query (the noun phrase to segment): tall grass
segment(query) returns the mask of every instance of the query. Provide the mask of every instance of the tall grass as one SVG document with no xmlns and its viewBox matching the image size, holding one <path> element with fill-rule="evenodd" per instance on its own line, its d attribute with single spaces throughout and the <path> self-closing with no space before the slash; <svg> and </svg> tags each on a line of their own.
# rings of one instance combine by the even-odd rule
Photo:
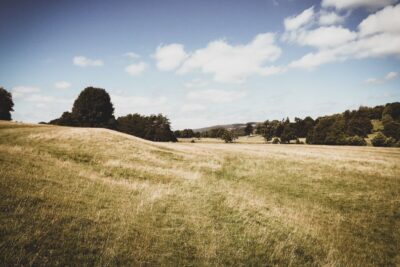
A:
<svg viewBox="0 0 400 267">
<path fill-rule="evenodd" d="M 0 261 L 4 266 L 17 265 L 113 265 L 220 266 L 224 265 L 245 266 L 322 266 L 395 266 L 400 264 L 400 148 L 340 147 L 250 144 L 166 144 L 154 143 L 106 130 L 0 123 Z"/>
</svg>

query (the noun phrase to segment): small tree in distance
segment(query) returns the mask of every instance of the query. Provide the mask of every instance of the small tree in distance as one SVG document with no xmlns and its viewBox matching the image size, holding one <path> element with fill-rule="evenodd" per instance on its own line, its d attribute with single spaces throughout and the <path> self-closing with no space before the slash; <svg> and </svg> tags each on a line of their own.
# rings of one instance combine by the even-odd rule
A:
<svg viewBox="0 0 400 267">
<path fill-rule="evenodd" d="M 2 87 L 0 87 L 0 120 L 11 120 L 11 111 L 13 111 L 14 102 L 13 104 L 13 102 L 11 93 L 6 90 Z"/>
<path fill-rule="evenodd" d="M 250 135 L 252 134 L 254 129 L 253 130 L 253 126 L 252 123 L 247 123 L 245 129 L 244 128 L 245 135 L 249 136 Z"/>
<path fill-rule="evenodd" d="M 225 129 L 224 133 L 223 133 L 221 138 L 226 142 L 224 143 L 233 143 L 234 140 L 238 138 L 236 136 L 232 131 L 226 130 Z"/>
</svg>

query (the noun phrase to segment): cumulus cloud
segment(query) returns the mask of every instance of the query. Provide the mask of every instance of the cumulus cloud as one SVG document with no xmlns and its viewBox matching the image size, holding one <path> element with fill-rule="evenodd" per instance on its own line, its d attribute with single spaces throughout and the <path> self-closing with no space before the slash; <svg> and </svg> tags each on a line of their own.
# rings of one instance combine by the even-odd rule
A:
<svg viewBox="0 0 400 267">
<path fill-rule="evenodd" d="M 339 10 L 348 9 L 352 9 L 361 7 L 371 9 L 377 9 L 393 4 L 397 2 L 397 0 L 323 0 L 321 5 L 324 7 L 333 7 Z"/>
<path fill-rule="evenodd" d="M 399 77 L 399 73 L 393 71 L 388 73 L 382 78 L 370 78 L 364 81 L 364 83 L 369 84 L 381 84 L 395 79 Z"/>
<path fill-rule="evenodd" d="M 345 20 L 347 15 L 340 15 L 335 12 L 333 12 L 321 11 L 319 17 L 318 21 L 319 25 L 326 26 L 334 25 L 338 24 L 342 24 Z"/>
<path fill-rule="evenodd" d="M 184 49 L 184 45 L 175 43 L 173 44 L 166 45 L 162 46 L 159 46 L 156 50 L 153 56 L 157 62 L 156 61 L 156 65 L 159 70 L 166 71 L 170 71 L 175 69 L 180 66 L 182 62 L 186 59 L 188 55 L 186 53 Z"/>
<path fill-rule="evenodd" d="M 322 27 L 309 31 L 305 31 L 298 35 L 295 40 L 299 43 L 316 47 L 317 51 L 306 54 L 301 58 L 290 63 L 290 67 L 311 69 L 323 64 L 331 62 L 342 61 L 353 58 L 369 58 L 391 56 L 395 56 L 400 57 L 400 28 L 396 22 L 400 16 L 400 4 L 395 7 L 387 7 L 375 13 L 370 15 L 359 24 L 357 33 L 344 28 L 335 26 L 327 27 Z M 330 31 L 331 33 L 336 32 L 335 39 L 329 40 L 330 36 L 326 33 Z M 326 46 L 329 42 L 333 45 Z"/>
<path fill-rule="evenodd" d="M 33 93 L 37 93 L 41 91 L 40 88 L 28 86 L 17 86 L 13 88 L 12 89 L 11 91 L 14 98 L 19 98 Z"/>
<path fill-rule="evenodd" d="M 137 76 L 143 73 L 147 68 L 147 64 L 143 62 L 139 62 L 139 63 L 128 65 L 125 69 L 125 70 L 129 75 L 133 76 Z"/>
<path fill-rule="evenodd" d="M 302 32 L 297 38 L 297 42 L 302 45 L 306 45 L 315 47 L 319 48 L 336 47 L 340 45 L 344 44 L 356 39 L 357 35 L 356 33 L 349 30 L 340 26 L 331 26 L 327 27 L 320 27 L 316 29 Z"/>
<path fill-rule="evenodd" d="M 73 64 L 77 66 L 84 67 L 93 66 L 97 67 L 102 66 L 104 65 L 103 61 L 99 59 L 91 59 L 84 56 L 75 56 L 73 59 Z"/>
<path fill-rule="evenodd" d="M 400 34 L 400 5 L 395 6 L 389 6 L 378 12 L 369 16 L 360 23 L 358 27 L 360 32 L 360 36 L 365 36 L 383 32 L 393 34 Z"/>
<path fill-rule="evenodd" d="M 299 15 L 295 16 L 288 17 L 284 19 L 284 24 L 285 28 L 287 31 L 291 31 L 296 30 L 308 24 L 313 20 L 314 16 L 314 8 L 313 6 L 300 13 Z"/>
<path fill-rule="evenodd" d="M 209 89 L 205 90 L 197 90 L 188 92 L 187 96 L 186 97 L 190 100 L 201 101 L 205 102 L 222 103 L 231 102 L 242 98 L 246 96 L 248 94 L 244 91 L 234 91 L 222 90 Z"/>
<path fill-rule="evenodd" d="M 65 81 L 59 81 L 55 83 L 54 86 L 58 89 L 66 89 L 70 87 L 71 85 L 71 84 Z"/>
<path fill-rule="evenodd" d="M 275 35 L 271 33 L 264 33 L 256 36 L 250 43 L 243 45 L 231 45 L 223 40 L 219 40 L 211 42 L 204 48 L 197 50 L 189 56 L 178 70 L 178 74 L 186 74 L 198 70 L 204 73 L 213 75 L 215 81 L 231 83 L 240 83 L 245 81 L 250 75 L 256 75 L 267 76 L 283 72 L 284 69 L 274 66 L 265 66 L 266 63 L 274 61 L 281 55 L 281 49 L 275 43 Z"/>
</svg>

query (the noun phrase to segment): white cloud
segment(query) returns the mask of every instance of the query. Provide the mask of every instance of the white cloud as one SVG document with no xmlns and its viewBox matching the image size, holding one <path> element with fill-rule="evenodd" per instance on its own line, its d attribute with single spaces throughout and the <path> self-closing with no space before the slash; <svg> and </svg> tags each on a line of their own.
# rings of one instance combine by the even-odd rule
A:
<svg viewBox="0 0 400 267">
<path fill-rule="evenodd" d="M 385 80 L 392 80 L 398 77 L 399 75 L 399 73 L 397 72 L 390 72 L 385 76 Z"/>
<path fill-rule="evenodd" d="M 304 31 L 296 37 L 296 41 L 303 44 L 314 45 L 317 49 L 317 51 L 309 53 L 289 64 L 290 67 L 311 69 L 326 63 L 340 61 L 344 61 L 353 58 L 359 59 L 364 58 L 371 58 L 391 56 L 395 56 L 400 58 L 400 33 L 399 26 L 389 23 L 393 17 L 400 18 L 400 4 L 395 7 L 389 7 L 370 15 L 360 23 L 358 32 L 352 32 L 347 29 L 340 27 L 335 27 L 336 34 L 334 40 L 329 40 L 329 35 L 324 35 L 319 32 L 323 27 L 310 31 Z M 308 38 L 312 32 L 317 33 L 312 39 Z M 325 46 L 325 44 L 332 43 L 330 47 Z"/>
<path fill-rule="evenodd" d="M 334 7 L 339 10 L 346 9 L 350 9 L 362 7 L 370 9 L 376 9 L 384 7 L 393 4 L 397 2 L 397 0 L 323 0 L 321 5 L 324 7 Z"/>
<path fill-rule="evenodd" d="M 300 44 L 305 45 L 311 46 L 319 48 L 334 47 L 344 44 L 356 39 L 357 35 L 356 33 L 349 30 L 340 26 L 331 26 L 327 27 L 320 27 L 316 29 L 309 31 L 305 31 L 298 36 L 296 41 Z"/>
<path fill-rule="evenodd" d="M 320 14 L 318 22 L 319 22 L 319 25 L 326 26 L 332 25 L 341 24 L 345 21 L 346 16 L 342 16 L 336 13 L 337 12 L 333 12 L 321 11 Z"/>
<path fill-rule="evenodd" d="M 128 58 L 136 59 L 140 57 L 139 55 L 133 52 L 128 52 L 124 54 L 126 55 L 124 56 L 130 57 Z"/>
<path fill-rule="evenodd" d="M 11 89 L 12 93 L 12 94 L 14 98 L 19 98 L 29 94 L 36 93 L 41 91 L 40 88 L 27 86 L 17 86 Z"/>
<path fill-rule="evenodd" d="M 207 108 L 203 105 L 194 103 L 187 103 L 183 105 L 181 109 L 182 112 L 192 112 L 205 110 Z"/>
<path fill-rule="evenodd" d="M 308 24 L 313 20 L 314 14 L 314 8 L 313 6 L 300 13 L 299 15 L 295 16 L 288 17 L 284 19 L 284 24 L 285 28 L 287 31 L 291 31 L 296 30 Z"/>
<path fill-rule="evenodd" d="M 365 19 L 359 24 L 360 35 L 363 36 L 384 32 L 394 34 L 400 34 L 400 5 L 395 6 L 389 6 L 381 10 L 376 13 L 369 16 Z"/>
<path fill-rule="evenodd" d="M 54 86 L 58 89 L 66 89 L 70 87 L 71 85 L 71 84 L 65 81 L 59 81 L 55 83 Z"/>
<path fill-rule="evenodd" d="M 208 82 L 206 81 L 204 81 L 200 79 L 195 79 L 191 81 L 185 83 L 184 86 L 187 88 L 199 88 L 204 87 L 208 85 Z"/>
<path fill-rule="evenodd" d="M 265 66 L 265 63 L 274 61 L 281 55 L 281 49 L 275 43 L 275 35 L 271 33 L 258 34 L 249 44 L 232 46 L 223 40 L 219 40 L 211 42 L 204 48 L 196 50 L 182 65 L 178 70 L 178 74 L 186 74 L 198 70 L 204 73 L 212 74 L 215 80 L 219 82 L 238 83 L 244 82 L 250 75 L 257 75 L 266 76 L 275 74 L 285 71 L 282 68 L 273 66 Z"/>
<path fill-rule="evenodd" d="M 163 46 L 159 46 L 156 50 L 154 55 L 152 56 L 156 59 L 157 63 L 156 64 L 158 69 L 164 71 L 170 71 L 175 69 L 180 66 L 182 62 L 186 59 L 188 55 L 186 53 L 184 49 L 184 45 L 175 43 Z"/>
<path fill-rule="evenodd" d="M 364 81 L 364 83 L 369 84 L 381 84 L 395 79 L 399 77 L 399 73 L 393 71 L 388 73 L 382 78 L 370 78 Z"/>
<path fill-rule="evenodd" d="M 246 96 L 248 94 L 244 91 L 236 91 L 220 90 L 208 89 L 206 90 L 201 90 L 191 91 L 186 95 L 187 99 L 192 100 L 208 102 L 221 103 L 231 102 L 242 98 Z"/>
<path fill-rule="evenodd" d="M 94 66 L 103 66 L 104 64 L 102 60 L 98 59 L 94 60 L 95 59 L 90 59 L 86 57 L 82 56 L 75 56 L 73 59 L 73 64 L 77 66 L 83 67 Z"/>
<path fill-rule="evenodd" d="M 125 70 L 129 75 L 133 76 L 137 76 L 143 73 L 147 68 L 147 64 L 143 62 L 138 62 L 140 63 L 128 65 L 125 69 Z"/>
</svg>

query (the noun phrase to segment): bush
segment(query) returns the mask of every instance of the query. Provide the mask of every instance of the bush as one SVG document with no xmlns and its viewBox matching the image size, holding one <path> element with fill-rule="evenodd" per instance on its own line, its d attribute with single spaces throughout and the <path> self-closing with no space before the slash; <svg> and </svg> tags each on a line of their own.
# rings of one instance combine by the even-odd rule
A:
<svg viewBox="0 0 400 267">
<path fill-rule="evenodd" d="M 386 140 L 387 139 L 385 135 L 383 133 L 379 132 L 374 138 L 372 138 L 371 142 L 373 146 L 377 147 L 381 147 L 385 146 Z"/>
<path fill-rule="evenodd" d="M 279 144 L 280 142 L 279 138 L 275 137 L 272 142 L 274 144 Z"/>
<path fill-rule="evenodd" d="M 385 146 L 388 147 L 394 147 L 396 144 L 396 140 L 394 138 L 390 137 L 388 137 L 385 142 Z"/>
<path fill-rule="evenodd" d="M 296 144 L 304 144 L 304 142 L 299 140 L 297 137 L 296 142 Z"/>
<path fill-rule="evenodd" d="M 345 138 L 345 145 L 356 146 L 366 146 L 367 144 L 365 140 L 361 137 L 356 135 L 356 136 L 349 137 Z"/>
</svg>

